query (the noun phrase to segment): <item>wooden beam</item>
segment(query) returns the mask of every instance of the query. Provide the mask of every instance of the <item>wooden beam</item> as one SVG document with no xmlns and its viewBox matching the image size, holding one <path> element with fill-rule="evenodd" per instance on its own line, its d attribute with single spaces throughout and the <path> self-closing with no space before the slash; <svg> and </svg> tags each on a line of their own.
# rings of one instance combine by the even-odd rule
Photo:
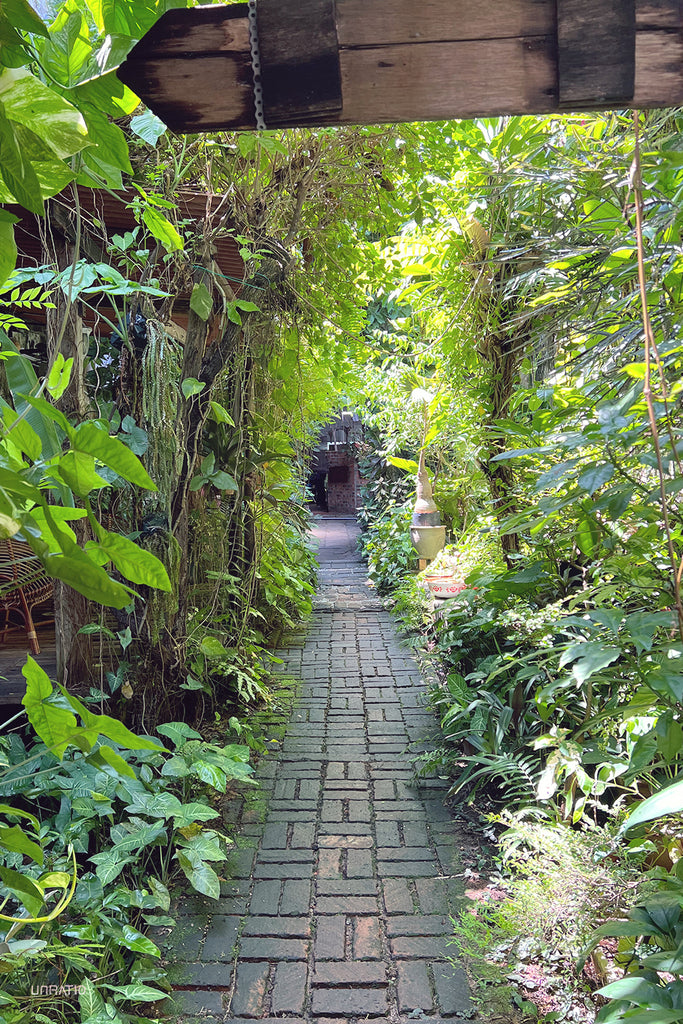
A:
<svg viewBox="0 0 683 1024">
<path fill-rule="evenodd" d="M 503 0 L 493 3 L 482 0 L 396 0 L 336 0 L 337 28 L 340 46 L 345 47 L 460 40 L 474 40 L 551 35 L 556 32 L 556 0 Z"/>
<path fill-rule="evenodd" d="M 375 123 L 589 109 L 608 106 L 653 107 L 683 105 L 683 0 L 422 0 L 336 0 L 336 41 L 333 45 L 328 0 L 288 0 L 257 0 L 269 11 L 278 6 L 277 51 L 270 49 L 268 63 L 279 70 L 270 83 L 270 123 L 266 96 L 266 122 L 281 128 L 307 124 Z M 170 10 L 132 51 L 118 74 L 173 130 L 183 132 L 255 128 L 246 4 Z M 313 95 L 317 75 L 309 73 L 318 57 L 331 61 L 337 45 L 342 99 L 334 99 L 334 73 L 319 76 L 319 94 Z M 288 98 L 288 76 L 303 66 L 303 76 Z M 322 26 L 307 40 L 306 18 L 316 15 Z M 299 20 L 290 11 L 303 10 Z M 268 29 L 264 23 L 266 51 Z"/>
<path fill-rule="evenodd" d="M 373 122 L 387 122 L 451 118 L 455 110 L 460 118 L 499 114 L 535 112 L 554 108 L 556 94 L 555 43 L 554 36 L 398 45 L 382 47 L 342 50 L 341 58 L 344 104 L 342 120 L 346 123 L 363 123 L 371 110 Z"/>
<path fill-rule="evenodd" d="M 291 123 L 292 119 L 303 122 L 321 115 L 342 110 L 342 103 L 339 52 L 333 0 L 297 0 L 296 5 L 288 7 L 279 0 L 259 0 L 257 7 L 258 34 L 263 88 L 264 116 L 268 124 Z"/>
<path fill-rule="evenodd" d="M 559 106 L 565 110 L 598 105 L 628 103 L 633 99 L 635 75 L 635 37 L 636 33 L 635 0 L 558 0 L 558 66 Z"/>
</svg>

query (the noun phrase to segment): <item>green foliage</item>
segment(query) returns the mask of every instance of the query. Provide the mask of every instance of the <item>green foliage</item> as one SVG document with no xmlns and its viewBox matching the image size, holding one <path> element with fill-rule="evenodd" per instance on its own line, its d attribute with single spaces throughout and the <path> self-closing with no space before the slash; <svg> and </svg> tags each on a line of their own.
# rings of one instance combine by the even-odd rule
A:
<svg viewBox="0 0 683 1024">
<path fill-rule="evenodd" d="M 500 986 L 518 983 L 521 996 L 534 1000 L 534 990 L 528 993 L 523 981 L 543 978 L 541 990 L 546 1013 L 548 996 L 552 993 L 554 1019 L 572 1019 L 577 1012 L 592 1020 L 595 1009 L 588 976 L 576 970 L 576 961 L 584 951 L 597 922 L 638 902 L 640 872 L 637 860 L 617 853 L 612 832 L 601 829 L 579 830 L 551 823 L 538 813 L 514 816 L 505 814 L 494 823 L 505 826 L 499 838 L 500 848 L 496 898 L 483 899 L 454 922 L 454 943 L 477 982 L 482 1019 L 488 1019 L 491 1008 L 490 986 L 499 986 L 494 1002 L 498 1005 L 510 991 Z M 599 978 L 604 975 L 598 956 L 592 968 Z M 510 1013 L 509 1004 L 500 1011 Z"/>
<path fill-rule="evenodd" d="M 412 516 L 412 501 L 388 509 L 376 519 L 369 522 L 366 532 L 361 535 L 361 550 L 368 563 L 369 576 L 380 594 L 386 594 L 396 588 L 414 565 L 417 557 L 410 538 L 410 523 Z"/>
<path fill-rule="evenodd" d="M 149 927 L 172 924 L 168 885 L 179 869 L 196 891 L 215 899 L 221 894 L 216 865 L 224 861 L 230 840 L 214 822 L 219 815 L 211 799 L 225 790 L 228 781 L 252 784 L 248 747 L 237 745 L 217 746 L 183 723 L 168 723 L 157 730 L 173 748 L 171 752 L 155 737 L 134 735 L 117 719 L 93 714 L 62 687 L 55 690 L 40 667 L 30 658 L 25 669 L 27 688 L 24 704 L 35 735 L 12 732 L 0 738 L 0 805 L 0 927 L 4 1001 L 0 1019 L 9 1024 L 22 1021 L 28 993 L 50 983 L 50 972 L 57 966 L 62 985 L 83 987 L 80 992 L 115 1020 L 132 1020 L 129 1011 L 135 1004 L 162 999 L 168 986 L 157 946 L 145 933 Z M 28 929 L 31 938 L 15 937 Z M 114 973 L 122 984 L 108 982 Z"/>
<path fill-rule="evenodd" d="M 0 477 L 3 485 L 0 501 L 0 530 L 3 537 L 18 536 L 28 542 L 49 573 L 96 602 L 121 608 L 131 603 L 134 592 L 106 572 L 110 563 L 126 581 L 167 590 L 170 586 L 166 570 L 156 557 L 127 538 L 103 529 L 92 514 L 89 495 L 107 485 L 99 470 L 110 471 L 113 477 L 152 490 L 157 489 L 138 459 L 122 441 L 110 435 L 107 422 L 89 421 L 73 428 L 62 414 L 40 395 L 46 387 L 56 393 L 64 387 L 71 368 L 64 361 L 55 363 L 50 379 L 41 385 L 28 358 L 20 354 L 4 332 L 0 332 L 6 377 L 12 394 L 13 406 L 2 400 L 3 433 L 0 439 Z M 88 515 L 98 541 L 79 546 L 68 521 Z M 53 493 L 60 497 L 66 508 L 59 507 L 47 500 Z M 80 511 L 67 508 L 80 498 L 86 507 Z"/>
</svg>

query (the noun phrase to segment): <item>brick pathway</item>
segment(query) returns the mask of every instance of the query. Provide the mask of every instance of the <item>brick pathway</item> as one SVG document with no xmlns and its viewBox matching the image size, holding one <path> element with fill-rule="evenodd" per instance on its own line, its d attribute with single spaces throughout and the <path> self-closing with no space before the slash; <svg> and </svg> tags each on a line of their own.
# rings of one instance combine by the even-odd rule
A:
<svg viewBox="0 0 683 1024">
<path fill-rule="evenodd" d="M 180 1021 L 290 1020 L 291 1024 L 355 1024 L 368 1018 L 397 1022 L 410 1018 L 434 1021 L 473 1016 L 465 973 L 446 959 L 456 953 L 446 943 L 463 889 L 439 780 L 414 781 L 406 748 L 414 749 L 434 732 L 434 719 L 423 707 L 425 688 L 415 661 L 399 643 L 393 623 L 365 584 L 365 572 L 354 548 L 358 530 L 352 521 L 326 519 L 316 529 L 322 567 L 315 614 L 300 645 L 281 652 L 283 673 L 301 680 L 296 695 L 271 722 L 277 753 L 261 760 L 258 773 L 262 796 L 241 810 L 241 847 L 231 857 L 232 880 L 219 904 L 191 896 L 180 905 L 173 940 Z"/>
</svg>

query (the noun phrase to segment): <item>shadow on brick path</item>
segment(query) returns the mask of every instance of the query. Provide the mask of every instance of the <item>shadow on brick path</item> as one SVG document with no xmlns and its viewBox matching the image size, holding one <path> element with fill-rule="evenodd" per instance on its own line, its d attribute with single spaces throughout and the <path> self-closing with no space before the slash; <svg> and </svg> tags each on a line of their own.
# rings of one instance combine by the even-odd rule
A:
<svg viewBox="0 0 683 1024">
<path fill-rule="evenodd" d="M 456 913 L 463 892 L 451 820 L 443 805 L 443 783 L 436 779 L 413 780 L 408 750 L 424 749 L 436 730 L 433 716 L 424 708 L 425 685 L 416 662 L 399 643 L 393 623 L 367 585 L 364 566 L 356 552 L 358 529 L 353 521 L 328 517 L 318 520 L 314 533 L 322 566 L 314 615 L 299 643 L 280 652 L 282 675 L 300 680 L 286 715 L 272 726 L 283 741 L 259 763 L 258 776 L 264 797 L 241 814 L 239 848 L 231 855 L 231 878 L 219 902 L 190 896 L 181 902 L 172 939 L 178 1021 L 234 1022 L 288 1020 L 292 1024 L 356 1024 L 369 1018 L 394 1022 L 424 1018 L 432 1022 L 473 1016 L 464 970 L 451 962 L 449 915 Z"/>
</svg>

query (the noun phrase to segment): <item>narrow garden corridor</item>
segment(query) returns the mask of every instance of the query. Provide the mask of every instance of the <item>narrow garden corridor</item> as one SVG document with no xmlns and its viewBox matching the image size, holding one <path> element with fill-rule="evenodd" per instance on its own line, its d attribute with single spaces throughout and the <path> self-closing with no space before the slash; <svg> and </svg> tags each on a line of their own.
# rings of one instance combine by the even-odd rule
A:
<svg viewBox="0 0 683 1024">
<path fill-rule="evenodd" d="M 469 991 L 463 970 L 444 959 L 455 954 L 447 941 L 462 889 L 449 815 L 443 805 L 443 782 L 433 778 L 414 782 L 409 752 L 424 748 L 435 728 L 434 717 L 424 708 L 425 685 L 416 662 L 399 643 L 395 626 L 367 586 L 364 567 L 355 551 L 357 528 L 353 520 L 322 518 L 315 529 L 321 566 L 315 612 L 300 645 L 282 650 L 281 674 L 299 680 L 279 750 L 261 759 L 257 776 L 267 801 L 243 805 L 239 846 L 232 858 L 233 877 L 219 903 L 190 896 L 178 909 L 178 927 L 173 934 L 176 997 L 182 1021 L 264 1019 L 360 1021 L 370 1017 L 393 1021 L 424 1016 L 433 1020 L 471 1015 Z"/>
</svg>

